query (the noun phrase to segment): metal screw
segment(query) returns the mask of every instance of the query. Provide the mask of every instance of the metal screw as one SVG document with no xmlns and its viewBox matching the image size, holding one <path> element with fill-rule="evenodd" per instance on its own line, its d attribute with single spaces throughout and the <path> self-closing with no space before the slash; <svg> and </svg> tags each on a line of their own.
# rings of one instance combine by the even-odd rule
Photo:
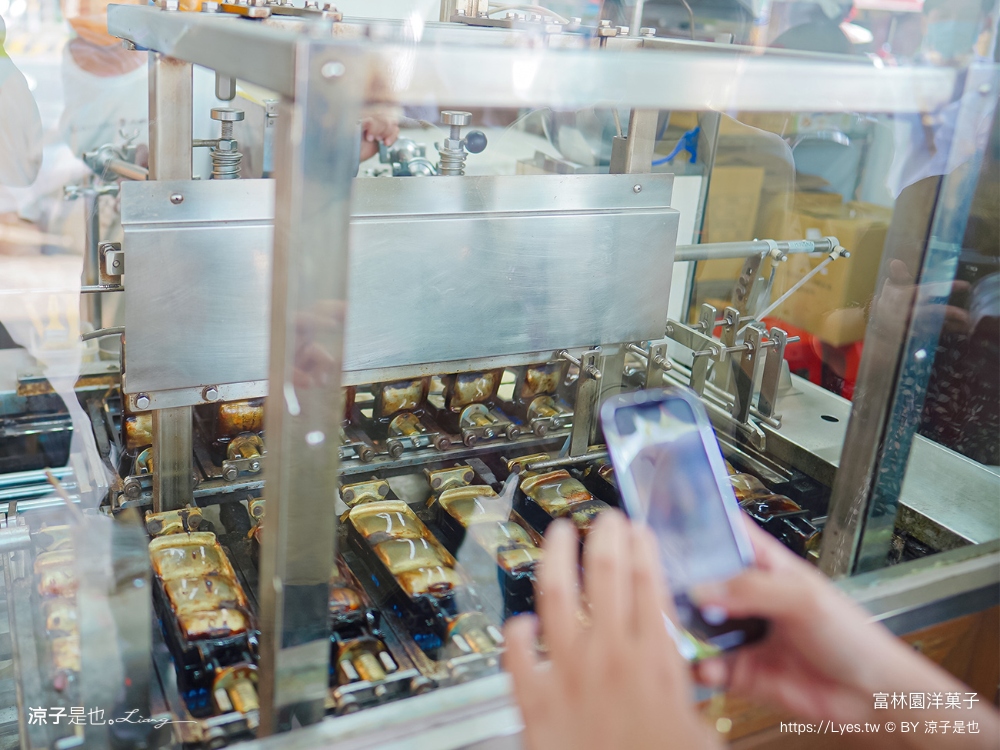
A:
<svg viewBox="0 0 1000 750">
<path fill-rule="evenodd" d="M 979 86 L 978 90 L 980 94 L 984 95 L 988 95 L 992 89 L 988 83 L 984 83 Z"/>
<path fill-rule="evenodd" d="M 150 399 L 147 393 L 139 393 L 136 397 L 135 404 L 138 409 L 145 409 L 149 407 L 150 403 Z"/>
<path fill-rule="evenodd" d="M 599 27 L 602 28 L 610 28 L 611 24 L 610 20 L 606 19 L 603 19 L 599 21 Z"/>
<path fill-rule="evenodd" d="M 224 468 L 223 473 L 223 478 L 227 481 L 234 481 L 238 475 L 238 471 L 235 466 L 229 465 Z"/>
<path fill-rule="evenodd" d="M 640 36 L 652 38 L 656 36 L 656 29 L 652 27 L 642 27 L 640 30 Z"/>
<path fill-rule="evenodd" d="M 202 393 L 203 397 L 206 401 L 213 402 L 219 399 L 220 394 L 217 388 L 213 386 L 208 386 L 204 388 Z"/>
<path fill-rule="evenodd" d="M 355 494 L 354 490 L 349 488 L 345 488 L 342 493 L 342 499 L 346 502 L 350 502 L 355 498 Z"/>
<path fill-rule="evenodd" d="M 641 192 L 642 188 L 642 186 L 638 184 L 637 184 L 633 186 L 633 192 L 637 194 Z"/>
<path fill-rule="evenodd" d="M 184 198 L 182 194 L 178 193 L 170 194 L 170 202 L 175 205 L 178 205 L 183 202 Z"/>
<path fill-rule="evenodd" d="M 344 75 L 346 68 L 344 64 L 338 61 L 330 61 L 321 66 L 321 75 L 325 78 L 329 79 L 338 78 Z"/>
</svg>

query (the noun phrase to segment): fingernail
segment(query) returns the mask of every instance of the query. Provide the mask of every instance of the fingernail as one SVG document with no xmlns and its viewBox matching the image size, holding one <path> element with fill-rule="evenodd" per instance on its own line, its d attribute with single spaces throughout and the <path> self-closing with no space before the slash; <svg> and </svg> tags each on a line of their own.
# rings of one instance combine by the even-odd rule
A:
<svg viewBox="0 0 1000 750">
<path fill-rule="evenodd" d="M 720 625 L 728 619 L 728 613 L 723 607 L 716 605 L 708 605 L 700 609 L 701 615 L 705 622 L 714 626 Z"/>
</svg>

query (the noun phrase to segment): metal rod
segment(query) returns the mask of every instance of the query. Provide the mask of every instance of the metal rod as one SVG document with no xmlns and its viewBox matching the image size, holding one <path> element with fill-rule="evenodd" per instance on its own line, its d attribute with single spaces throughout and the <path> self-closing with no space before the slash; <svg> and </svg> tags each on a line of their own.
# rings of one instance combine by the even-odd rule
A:
<svg viewBox="0 0 1000 750">
<path fill-rule="evenodd" d="M 726 259 L 739 259 L 770 252 L 776 248 L 781 255 L 827 253 L 834 251 L 833 238 L 826 237 L 818 240 L 797 240 L 789 241 L 757 240 L 740 242 L 706 243 L 702 244 L 677 246 L 675 254 L 675 262 Z"/>
<path fill-rule="evenodd" d="M 758 317 L 762 319 L 778 307 L 788 298 L 804 285 L 812 278 L 833 261 L 834 257 L 828 256 L 784 293 L 780 296 L 760 313 Z"/>
<path fill-rule="evenodd" d="M 149 169 L 124 160 L 116 158 L 110 158 L 105 167 L 124 179 L 136 181 L 145 181 L 148 179 Z"/>
<path fill-rule="evenodd" d="M 533 462 L 526 467 L 529 471 L 540 471 L 588 462 L 594 460 L 598 460 L 608 458 L 608 452 L 604 450 L 585 453 L 577 456 L 567 456 Z"/>
<path fill-rule="evenodd" d="M 104 337 L 124 334 L 125 330 L 125 326 L 118 326 L 114 327 L 109 327 L 85 333 L 81 336 L 81 341 L 85 341 Z"/>
<path fill-rule="evenodd" d="M 100 272 L 99 268 L 100 260 L 100 195 L 96 189 L 88 188 L 83 191 L 85 222 L 86 250 L 84 258 L 83 277 L 83 285 L 88 286 L 97 284 L 100 279 Z M 85 319 L 92 323 L 94 327 L 99 329 L 102 324 L 102 308 L 101 299 L 99 295 L 82 299 Z"/>
<path fill-rule="evenodd" d="M 34 470 L 4 474 L 0 475 L 0 488 L 7 487 L 43 483 L 47 481 L 46 470 Z M 55 476 L 60 479 L 64 478 L 72 474 L 72 470 L 69 466 L 56 469 L 48 470 Z"/>
</svg>

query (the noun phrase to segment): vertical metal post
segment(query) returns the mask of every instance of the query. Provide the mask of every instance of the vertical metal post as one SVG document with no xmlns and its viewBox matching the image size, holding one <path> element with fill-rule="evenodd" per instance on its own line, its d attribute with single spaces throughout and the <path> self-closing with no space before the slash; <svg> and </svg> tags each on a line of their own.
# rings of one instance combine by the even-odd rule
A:
<svg viewBox="0 0 1000 750">
<path fill-rule="evenodd" d="M 149 179 L 166 180 L 189 180 L 192 176 L 192 112 L 193 102 L 192 65 L 158 53 L 149 53 Z M 183 507 L 192 501 L 192 407 L 179 407 L 153 411 L 153 503 L 155 512 Z"/>
<path fill-rule="evenodd" d="M 100 193 L 92 183 L 82 191 L 84 211 L 86 244 L 83 269 L 83 283 L 88 286 L 100 284 L 99 271 L 100 217 L 99 207 L 100 203 Z M 84 308 L 82 312 L 84 319 L 92 323 L 95 329 L 102 328 L 102 302 L 100 293 L 93 293 L 80 296 Z"/>
<path fill-rule="evenodd" d="M 659 110 L 633 109 L 630 114 L 627 138 L 615 137 L 612 143 L 612 152 L 609 170 L 611 174 L 634 173 L 648 173 L 652 171 L 652 158 L 656 137 L 656 128 Z"/>
<path fill-rule="evenodd" d="M 193 126 L 192 105 L 193 89 L 191 64 L 157 53 L 149 53 L 149 179 L 166 180 L 187 180 L 192 178 L 192 130 Z"/>
<path fill-rule="evenodd" d="M 188 406 L 153 410 L 152 414 L 153 432 L 153 479 L 152 483 L 154 512 L 158 512 L 180 508 L 192 502 L 192 480 L 192 409 Z"/>
<path fill-rule="evenodd" d="M 294 100 L 282 102 L 279 127 L 272 283 L 269 392 L 266 408 L 269 456 L 265 469 L 267 508 L 262 542 L 260 580 L 261 628 L 260 663 L 261 735 L 265 735 L 321 720 L 328 687 L 329 639 L 328 603 L 330 574 L 334 563 L 335 517 L 331 499 L 337 483 L 344 323 L 346 302 L 351 185 L 357 159 L 355 133 L 365 72 L 363 58 L 302 39 L 296 50 Z"/>
</svg>

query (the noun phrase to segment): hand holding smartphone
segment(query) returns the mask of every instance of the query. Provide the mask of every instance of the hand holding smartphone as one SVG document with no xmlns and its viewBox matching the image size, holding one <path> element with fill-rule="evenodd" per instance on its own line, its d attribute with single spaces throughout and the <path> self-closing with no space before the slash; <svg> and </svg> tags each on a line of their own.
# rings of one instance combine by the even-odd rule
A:
<svg viewBox="0 0 1000 750">
<path fill-rule="evenodd" d="M 687 593 L 699 584 L 728 580 L 754 564 L 753 551 L 741 518 L 740 508 L 727 476 L 725 463 L 705 409 L 694 392 L 680 386 L 621 394 L 611 398 L 602 405 L 601 418 L 605 437 L 626 511 L 634 520 L 648 524 L 657 538 L 662 566 L 673 593 L 680 626 L 708 647 L 707 651 L 726 651 L 758 640 L 766 634 L 767 624 L 762 618 L 728 619 L 720 612 L 717 618 L 712 610 L 703 612 L 693 605 Z"/>
</svg>

